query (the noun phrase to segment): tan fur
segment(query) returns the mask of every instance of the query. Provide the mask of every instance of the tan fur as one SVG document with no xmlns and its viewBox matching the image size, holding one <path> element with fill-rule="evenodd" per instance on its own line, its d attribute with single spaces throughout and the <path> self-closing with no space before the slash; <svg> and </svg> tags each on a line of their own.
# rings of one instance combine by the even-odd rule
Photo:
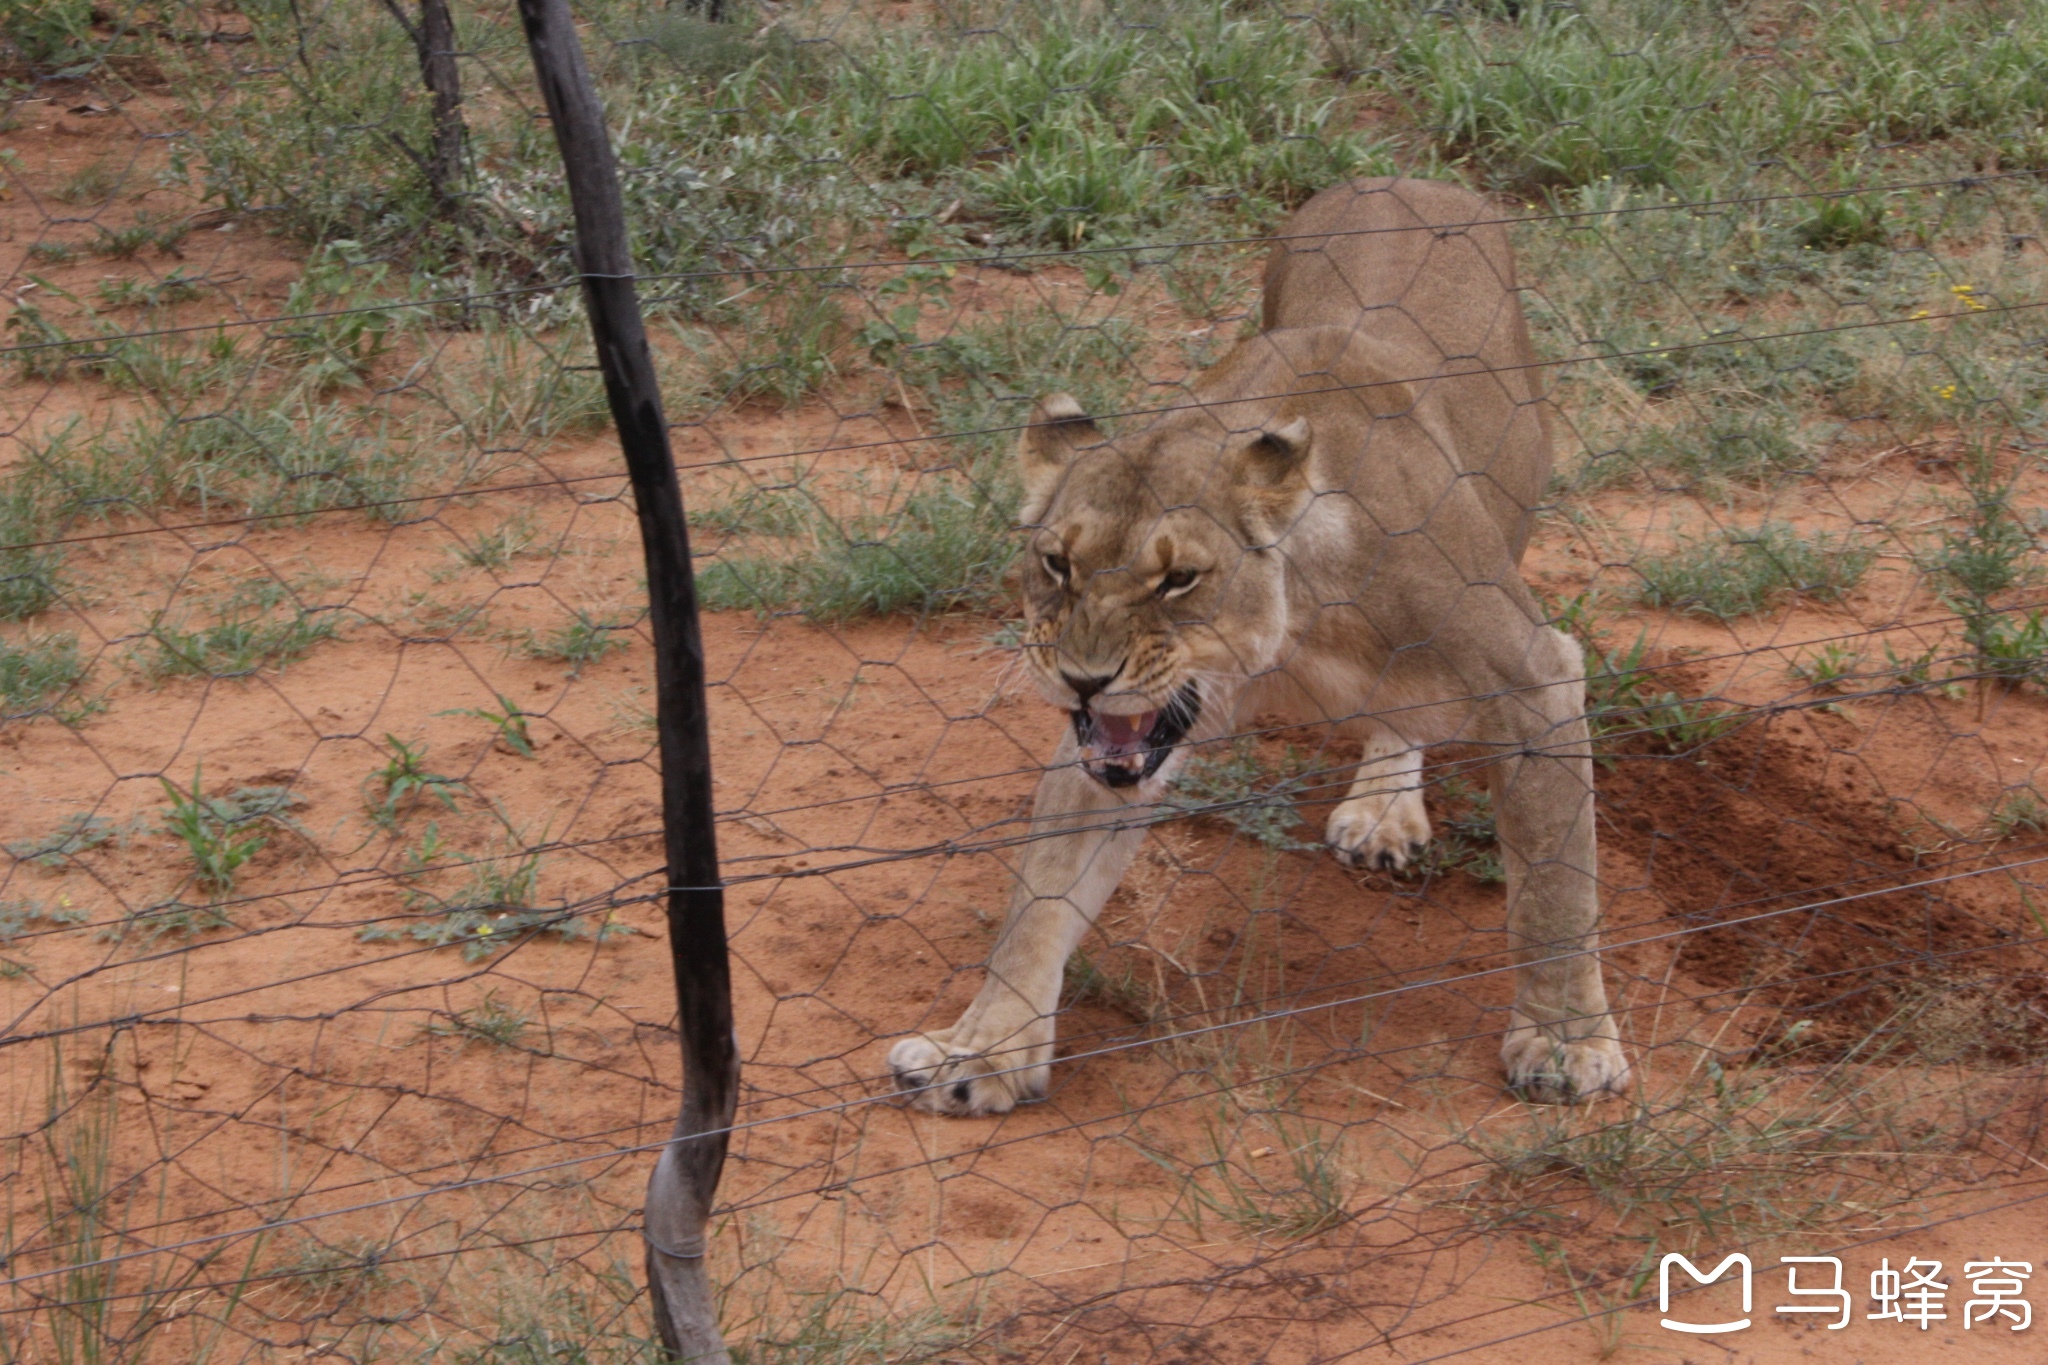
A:
<svg viewBox="0 0 2048 1365">
<path fill-rule="evenodd" d="M 1567 1100 L 1620 1089 L 1628 1077 L 1594 951 L 1597 921 L 1591 769 L 1579 650 L 1549 627 L 1516 571 L 1552 461 L 1542 398 L 1505 235 L 1485 201 L 1453 185 L 1372 179 L 1334 188 L 1309 201 L 1283 229 L 1266 271 L 1265 328 L 1200 377 L 1187 399 L 1131 434 L 1109 439 L 1063 394 L 1041 402 L 1019 448 L 1024 483 L 1026 655 L 1046 699 L 1070 712 L 1086 700 L 1095 718 L 1161 714 L 1178 694 L 1201 699 L 1189 743 L 1227 734 L 1256 712 L 1331 725 L 1364 741 L 1365 758 L 1326 832 L 1344 862 L 1403 870 L 1430 836 L 1419 787 L 1421 745 L 1455 740 L 1496 749 L 1489 775 L 1508 884 L 1508 934 L 1518 961 L 1515 1003 L 1501 1051 L 1511 1082 L 1536 1099 Z M 920 1107 L 955 1115 L 1001 1112 L 1046 1092 L 1063 965 L 1114 889 L 1185 749 L 1136 786 L 1108 787 L 1083 762 L 1100 760 L 1070 733 L 1039 784 L 1029 842 L 983 989 L 953 1028 L 902 1039 L 889 1053 L 893 1074 Z"/>
</svg>

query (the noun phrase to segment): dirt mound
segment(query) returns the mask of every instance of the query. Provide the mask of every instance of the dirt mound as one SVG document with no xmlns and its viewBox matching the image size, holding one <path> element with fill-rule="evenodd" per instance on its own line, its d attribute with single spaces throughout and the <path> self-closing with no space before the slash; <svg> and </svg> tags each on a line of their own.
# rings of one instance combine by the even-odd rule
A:
<svg viewBox="0 0 2048 1365">
<path fill-rule="evenodd" d="M 1631 740 L 1599 773 L 1606 847 L 1639 865 L 1664 923 L 1635 926 L 1635 932 L 1687 931 L 1676 967 L 1704 986 L 1772 1008 L 1746 1025 L 1752 1045 L 1782 1046 L 1789 1036 L 1804 1047 L 1868 1048 L 1874 1036 L 1925 1054 L 1943 1052 L 1942 1030 L 1921 1026 L 1966 1000 L 2003 1024 L 1973 1045 L 1982 1060 L 2017 1060 L 2048 1048 L 2048 1016 L 2027 1006 L 2043 997 L 2038 946 L 2011 947 L 2038 934 L 2013 883 L 1995 874 L 2000 863 L 2040 854 L 2041 840 L 1914 850 L 1908 820 L 1853 746 L 1854 726 L 1829 715 L 1767 713 L 1695 752 L 1675 754 L 1648 737 Z"/>
</svg>

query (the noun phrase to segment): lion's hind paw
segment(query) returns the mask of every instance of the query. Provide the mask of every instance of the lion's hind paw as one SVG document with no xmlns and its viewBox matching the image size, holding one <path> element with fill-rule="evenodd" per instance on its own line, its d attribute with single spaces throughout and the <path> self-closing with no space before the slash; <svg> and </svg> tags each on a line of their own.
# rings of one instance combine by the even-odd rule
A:
<svg viewBox="0 0 2048 1365">
<path fill-rule="evenodd" d="M 1501 1049 L 1510 1087 L 1532 1104 L 1573 1104 L 1623 1094 L 1629 1082 L 1631 1069 L 1619 1041 L 1609 1036 L 1584 1037 L 1568 1041 L 1560 1040 L 1538 1028 L 1527 1026 L 1512 1031 Z"/>
<path fill-rule="evenodd" d="M 922 1034 L 900 1040 L 891 1049 L 887 1060 L 898 1089 L 910 1094 L 912 1107 L 947 1116 L 970 1117 L 1007 1113 L 1019 1102 L 1043 1098 L 1043 1082 L 1031 1085 L 1044 1068 L 1022 1065 L 1026 1054 L 1020 1049 L 1016 1054 L 1017 1063 L 1009 1066 L 977 1053 L 949 1048 Z"/>
</svg>

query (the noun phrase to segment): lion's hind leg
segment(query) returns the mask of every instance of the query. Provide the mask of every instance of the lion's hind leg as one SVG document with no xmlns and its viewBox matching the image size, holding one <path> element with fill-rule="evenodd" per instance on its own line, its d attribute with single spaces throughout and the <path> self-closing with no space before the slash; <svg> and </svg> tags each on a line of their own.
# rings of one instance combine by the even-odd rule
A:
<svg viewBox="0 0 2048 1365">
<path fill-rule="evenodd" d="M 1384 726 L 1373 725 L 1365 741 L 1365 750 L 1347 797 L 1331 814 L 1326 825 L 1326 842 L 1339 861 L 1352 868 L 1404 872 L 1420 861 L 1432 834 L 1421 791 L 1421 751 Z"/>
</svg>

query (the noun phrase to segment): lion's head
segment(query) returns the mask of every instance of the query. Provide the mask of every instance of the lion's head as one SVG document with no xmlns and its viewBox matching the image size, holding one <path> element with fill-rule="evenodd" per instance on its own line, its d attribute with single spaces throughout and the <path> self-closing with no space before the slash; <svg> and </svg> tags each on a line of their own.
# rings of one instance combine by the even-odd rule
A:
<svg viewBox="0 0 2048 1365">
<path fill-rule="evenodd" d="M 1025 492 L 1021 520 L 1029 536 L 1022 573 L 1026 656 L 1046 699 L 1069 712 L 1088 772 L 1109 786 L 1126 787 L 1159 775 L 1172 752 L 1208 707 L 1223 705 L 1244 679 L 1274 666 L 1289 625 L 1285 567 L 1277 544 L 1308 498 L 1309 423 L 1270 404 L 1254 413 L 1243 403 L 1173 410 L 1128 439 L 1109 440 L 1069 395 L 1055 394 L 1038 404 L 1018 449 Z"/>
</svg>

